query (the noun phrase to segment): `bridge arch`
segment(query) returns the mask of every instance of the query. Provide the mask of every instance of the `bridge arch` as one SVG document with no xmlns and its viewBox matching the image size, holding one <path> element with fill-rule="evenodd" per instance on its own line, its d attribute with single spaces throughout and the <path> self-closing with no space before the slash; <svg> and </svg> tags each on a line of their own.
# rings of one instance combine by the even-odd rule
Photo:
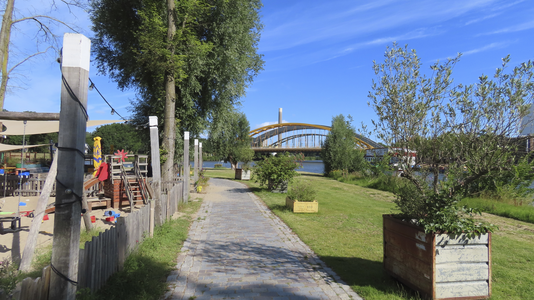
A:
<svg viewBox="0 0 534 300">
<path fill-rule="evenodd" d="M 284 151 L 319 151 L 322 143 L 332 128 L 329 126 L 301 123 L 282 123 L 280 124 L 273 124 L 261 127 L 250 131 L 249 135 L 253 138 L 251 147 L 256 151 L 272 151 L 276 149 L 284 149 Z M 354 138 L 358 146 L 364 149 L 370 149 L 380 147 L 380 145 L 372 140 L 363 136 L 356 134 Z"/>
</svg>

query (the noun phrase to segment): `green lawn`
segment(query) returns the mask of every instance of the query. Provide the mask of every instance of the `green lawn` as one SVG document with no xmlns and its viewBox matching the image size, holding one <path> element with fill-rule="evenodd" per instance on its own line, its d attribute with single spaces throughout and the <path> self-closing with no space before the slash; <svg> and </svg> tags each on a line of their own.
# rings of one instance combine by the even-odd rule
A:
<svg viewBox="0 0 534 300">
<path fill-rule="evenodd" d="M 285 196 L 268 192 L 251 181 L 244 181 L 266 204 L 278 216 L 346 282 L 361 296 L 367 299 L 417 299 L 416 295 L 407 290 L 383 273 L 382 260 L 383 253 L 382 236 L 382 214 L 396 212 L 392 200 L 394 196 L 390 193 L 340 182 L 315 174 L 307 174 L 301 176 L 303 180 L 312 181 L 318 190 L 319 214 L 293 214 L 284 207 Z M 494 232 L 492 241 L 493 299 L 527 299 L 534 294 L 534 235 L 534 225 L 515 220 L 485 214 L 483 218 L 499 226 L 500 230 Z M 232 179 L 234 174 L 232 170 L 207 170 L 206 176 Z"/>
</svg>

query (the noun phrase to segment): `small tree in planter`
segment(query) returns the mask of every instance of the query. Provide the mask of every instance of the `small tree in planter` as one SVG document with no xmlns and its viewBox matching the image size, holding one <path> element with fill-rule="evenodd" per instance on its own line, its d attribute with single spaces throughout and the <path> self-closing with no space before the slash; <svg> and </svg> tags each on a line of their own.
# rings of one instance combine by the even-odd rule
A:
<svg viewBox="0 0 534 300">
<path fill-rule="evenodd" d="M 295 156 L 284 153 L 273 156 L 267 157 L 260 161 L 257 161 L 255 166 L 253 168 L 253 178 L 255 182 L 259 182 L 261 186 L 267 185 L 270 191 L 286 193 L 288 184 L 297 174 L 296 169 L 301 167 L 301 162 L 303 159 L 303 155 L 299 154 Z"/>
<path fill-rule="evenodd" d="M 399 155 L 404 184 L 396 188 L 396 204 L 400 211 L 398 215 L 384 217 L 384 264 L 386 271 L 404 283 L 435 299 L 470 297 L 488 298 L 491 293 L 491 259 L 490 250 L 492 225 L 479 222 L 474 219 L 475 210 L 459 207 L 457 203 L 471 185 L 513 168 L 519 142 L 511 140 L 520 133 L 532 102 L 534 90 L 532 62 L 524 63 L 509 73 L 504 73 L 509 59 L 504 57 L 502 67 L 497 70 L 492 80 L 483 74 L 477 84 L 453 86 L 451 73 L 460 56 L 443 63 L 431 65 L 432 75 L 428 77 L 420 73 L 420 61 L 415 51 L 394 45 L 386 51 L 384 64 L 374 63 L 374 71 L 378 77 L 369 96 L 371 105 L 379 118 L 374 122 L 376 135 L 386 144 L 403 149 L 416 151 L 416 164 L 420 168 L 411 168 L 408 163 L 409 155 Z M 447 171 L 440 175 L 440 169 Z"/>
<path fill-rule="evenodd" d="M 316 196 L 317 192 L 315 188 L 311 182 L 305 182 L 302 180 L 295 180 L 289 189 L 287 194 L 286 201 L 286 205 L 295 213 L 299 212 L 306 213 L 314 213 L 318 212 L 318 203 L 316 200 Z"/>
</svg>

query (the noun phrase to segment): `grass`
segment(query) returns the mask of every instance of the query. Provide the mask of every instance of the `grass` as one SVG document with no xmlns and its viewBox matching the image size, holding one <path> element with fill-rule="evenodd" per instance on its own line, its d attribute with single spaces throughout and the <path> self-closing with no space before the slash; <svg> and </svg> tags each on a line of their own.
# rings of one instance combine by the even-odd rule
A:
<svg viewBox="0 0 534 300">
<path fill-rule="evenodd" d="M 183 243 L 187 237 L 189 226 L 192 221 L 192 216 L 199 209 L 201 202 L 192 202 L 183 206 L 181 212 L 185 214 L 178 219 L 169 221 L 160 227 L 156 227 L 153 238 L 147 238 L 140 244 L 139 248 L 128 257 L 125 263 L 123 270 L 112 275 L 105 285 L 95 295 L 90 295 L 86 292 L 81 294 L 78 299 L 90 300 L 97 299 L 105 299 L 109 300 L 118 299 L 144 300 L 147 299 L 160 299 L 167 289 L 166 278 L 175 267 L 178 254 Z"/>
<path fill-rule="evenodd" d="M 318 190 L 319 214 L 293 214 L 284 206 L 285 195 L 270 193 L 256 183 L 244 181 L 266 204 L 278 216 L 330 267 L 361 296 L 368 300 L 375 299 L 419 299 L 416 295 L 383 273 L 382 214 L 395 212 L 393 197 L 391 193 L 336 181 L 317 174 L 303 174 L 302 179 L 313 183 Z M 485 214 L 481 217 L 499 226 L 499 230 L 492 235 L 492 264 L 493 278 L 492 285 L 493 299 L 527 299 L 534 294 L 534 257 L 531 252 L 534 247 L 534 225 L 506 218 Z M 208 170 L 205 176 L 232 179 L 234 175 L 233 170 Z"/>
<path fill-rule="evenodd" d="M 526 203 L 520 205 L 516 205 L 508 203 L 503 202 L 498 200 L 478 198 L 466 198 L 461 201 L 459 205 L 465 205 L 469 207 L 477 208 L 484 212 L 490 213 L 496 215 L 514 219 L 534 224 L 534 206 L 526 205 Z"/>
</svg>

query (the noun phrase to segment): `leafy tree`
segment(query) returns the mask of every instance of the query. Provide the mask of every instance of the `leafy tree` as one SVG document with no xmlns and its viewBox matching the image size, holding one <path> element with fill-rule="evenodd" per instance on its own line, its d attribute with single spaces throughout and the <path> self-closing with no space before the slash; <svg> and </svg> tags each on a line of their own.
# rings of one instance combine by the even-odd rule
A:
<svg viewBox="0 0 534 300">
<path fill-rule="evenodd" d="M 163 152 L 166 156 L 165 165 L 172 165 L 175 155 L 182 155 L 181 132 L 189 131 L 193 137 L 200 135 L 217 116 L 228 112 L 245 93 L 246 88 L 262 68 L 263 64 L 261 57 L 256 51 L 262 26 L 259 19 L 260 0 L 190 0 L 173 2 L 177 7 L 154 0 L 98 0 L 92 2 L 91 16 L 96 34 L 93 43 L 100 72 L 109 74 L 118 84 L 120 88 L 134 87 L 138 89 L 138 100 L 133 102 L 134 124 L 146 124 L 148 115 L 158 115 L 164 127 L 162 138 L 164 146 Z M 176 33 L 171 29 L 176 24 Z"/>
<path fill-rule="evenodd" d="M 523 63 L 506 74 L 509 57 L 504 58 L 502 67 L 497 69 L 492 79 L 482 74 L 477 84 L 453 86 L 452 70 L 461 55 L 442 64 L 436 63 L 431 66 L 432 74 L 428 76 L 420 72 L 421 62 L 415 51 L 392 44 L 385 53 L 384 63 L 374 63 L 373 68 L 377 77 L 369 94 L 370 102 L 378 117 L 374 122 L 376 135 L 387 145 L 395 145 L 403 149 L 417 151 L 416 164 L 422 168 L 409 168 L 408 155 L 400 156 L 403 175 L 408 184 L 398 189 L 396 203 L 402 213 L 410 219 L 414 219 L 428 231 L 446 231 L 451 233 L 484 231 L 492 228 L 477 223 L 468 216 L 472 211 L 456 207 L 456 203 L 472 184 L 513 169 L 515 153 L 519 144 L 510 140 L 521 132 L 521 121 L 528 113 L 534 96 L 533 67 L 531 62 Z M 445 166 L 447 171 L 444 178 L 440 180 L 439 168 Z"/>
<path fill-rule="evenodd" d="M 359 148 L 355 140 L 355 130 L 351 123 L 351 119 L 350 115 L 347 119 L 341 114 L 332 118 L 332 123 L 331 130 L 327 136 L 322 146 L 321 155 L 325 167 L 324 171 L 327 176 L 332 170 L 343 170 L 349 172 L 360 170 L 368 163 L 364 159 L 364 153 Z"/>
<path fill-rule="evenodd" d="M 134 125 L 119 123 L 112 124 L 97 127 L 87 138 L 86 141 L 91 153 L 94 142 L 93 137 L 98 136 L 102 138 L 101 143 L 102 154 L 111 154 L 111 145 L 113 145 L 115 151 L 123 149 L 129 153 L 132 154 L 148 153 L 149 141 L 144 139 L 139 133 L 139 131 Z"/>
<path fill-rule="evenodd" d="M 251 148 L 251 142 L 252 138 L 249 136 L 250 126 L 245 114 L 235 111 L 227 115 L 222 115 L 225 120 L 216 120 L 213 127 L 211 128 L 209 138 L 211 150 L 215 152 L 218 156 L 223 158 L 225 162 L 230 162 L 232 166 L 232 169 L 236 169 L 239 161 L 246 163 L 250 162 L 254 156 L 254 152 Z"/>
</svg>

